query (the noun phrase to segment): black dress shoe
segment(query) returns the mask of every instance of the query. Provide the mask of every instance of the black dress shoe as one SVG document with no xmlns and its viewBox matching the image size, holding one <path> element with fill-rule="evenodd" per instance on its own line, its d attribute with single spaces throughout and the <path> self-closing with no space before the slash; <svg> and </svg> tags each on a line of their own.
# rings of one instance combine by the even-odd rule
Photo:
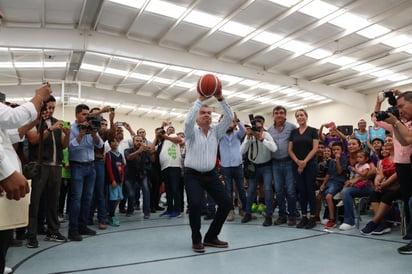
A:
<svg viewBox="0 0 412 274">
<path fill-rule="evenodd" d="M 164 207 L 157 206 L 156 208 L 155 206 L 155 210 L 158 211 L 163 211 L 164 209 Z"/>
<path fill-rule="evenodd" d="M 204 240 L 203 245 L 206 246 L 214 247 L 219 248 L 228 248 L 228 242 L 222 241 L 217 238 L 213 240 Z"/>
<path fill-rule="evenodd" d="M 79 233 L 82 235 L 88 235 L 92 236 L 96 235 L 96 231 L 91 229 L 86 226 L 87 227 L 83 227 L 79 228 Z"/>
<path fill-rule="evenodd" d="M 204 245 L 202 243 L 198 243 L 196 244 L 192 244 L 192 250 L 195 252 L 199 253 L 203 253 L 205 252 Z"/>
</svg>

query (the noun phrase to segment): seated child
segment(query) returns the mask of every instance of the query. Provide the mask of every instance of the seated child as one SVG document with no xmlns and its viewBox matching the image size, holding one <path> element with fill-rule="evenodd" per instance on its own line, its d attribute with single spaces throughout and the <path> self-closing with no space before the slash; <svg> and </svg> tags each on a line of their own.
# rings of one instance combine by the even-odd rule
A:
<svg viewBox="0 0 412 274">
<path fill-rule="evenodd" d="M 316 199 L 321 199 L 324 197 L 327 203 L 329 214 L 329 220 L 326 224 L 324 228 L 329 229 L 336 227 L 335 218 L 335 212 L 334 205 L 333 196 L 341 190 L 346 179 L 346 171 L 348 163 L 346 157 L 342 157 L 343 151 L 343 142 L 334 142 L 332 146 L 332 151 L 333 155 L 331 160 L 329 161 L 327 174 L 323 183 L 320 187 L 320 191 Z M 319 217 L 320 207 L 317 208 L 316 216 Z"/>
</svg>

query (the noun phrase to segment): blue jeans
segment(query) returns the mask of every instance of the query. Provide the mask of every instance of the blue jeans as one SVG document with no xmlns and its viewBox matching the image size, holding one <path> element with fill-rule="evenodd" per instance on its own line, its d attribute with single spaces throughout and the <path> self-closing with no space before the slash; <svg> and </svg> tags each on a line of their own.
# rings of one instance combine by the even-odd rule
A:
<svg viewBox="0 0 412 274">
<path fill-rule="evenodd" d="M 289 217 L 296 217 L 296 188 L 295 181 L 293 177 L 292 164 L 292 161 L 280 162 L 272 161 L 272 169 L 273 179 L 275 183 L 275 190 L 278 204 L 279 208 L 279 217 L 285 218 L 288 214 Z M 288 210 L 286 210 L 286 202 L 287 200 Z M 286 192 L 286 199 L 285 196 L 285 190 Z"/>
<path fill-rule="evenodd" d="M 87 165 L 81 165 L 76 163 L 70 162 L 71 170 L 71 195 L 70 200 L 69 223 L 69 230 L 77 230 L 81 227 L 85 227 L 87 225 L 90 212 L 91 203 L 92 199 L 96 176 L 96 171 L 93 164 Z"/>
<path fill-rule="evenodd" d="M 239 194 L 239 198 L 241 202 L 243 210 L 244 209 L 246 208 L 246 192 L 244 188 L 244 176 L 243 169 L 242 165 L 240 165 L 236 167 L 221 167 L 221 172 L 223 176 L 224 180 L 225 186 L 228 192 L 230 200 L 233 201 L 233 182 L 234 180 Z"/>
<path fill-rule="evenodd" d="M 344 204 L 344 223 L 351 225 L 355 225 L 354 209 L 353 198 L 357 197 L 361 197 L 368 196 L 373 192 L 373 187 L 368 185 L 363 188 L 359 189 L 355 187 L 344 187 L 341 192 L 342 196 L 342 200 Z"/>
<path fill-rule="evenodd" d="M 264 189 L 265 197 L 265 203 L 266 207 L 265 212 L 267 217 L 271 217 L 273 212 L 273 194 L 272 177 L 272 173 L 271 164 L 265 166 L 257 167 L 256 168 L 255 176 L 250 178 L 249 179 L 249 185 L 248 189 L 247 202 L 246 213 L 251 213 L 251 208 L 256 196 L 257 183 L 261 180 L 263 180 Z"/>
<path fill-rule="evenodd" d="M 303 215 L 306 216 L 307 212 L 308 204 L 309 206 L 311 215 L 314 216 L 316 212 L 316 185 L 317 167 L 317 162 L 313 159 L 309 161 L 301 174 L 298 174 L 297 170 L 298 166 L 293 162 L 293 172 L 299 194 L 301 209 Z"/>
<path fill-rule="evenodd" d="M 181 168 L 179 167 L 169 167 L 163 170 L 162 171 L 162 177 L 164 181 L 166 190 L 167 207 L 167 211 L 170 212 L 180 212 L 181 208 L 181 201 L 179 185 L 180 185 Z"/>
<path fill-rule="evenodd" d="M 94 190 L 94 196 L 92 200 L 91 215 L 92 217 L 93 215 L 94 208 L 97 208 L 98 210 L 97 218 L 99 223 L 105 222 L 107 215 L 106 191 L 105 174 L 105 167 L 104 162 L 103 160 L 99 160 L 94 162 L 94 166 L 96 171 L 96 176 Z"/>
<path fill-rule="evenodd" d="M 185 186 L 188 202 L 190 227 L 192 232 L 192 243 L 195 244 L 201 243 L 202 240 L 202 236 L 200 232 L 201 224 L 201 213 L 204 206 L 204 191 L 207 191 L 214 200 L 218 206 L 215 216 L 204 238 L 206 240 L 215 240 L 219 234 L 229 212 L 233 207 L 232 202 L 230 201 L 224 186 L 218 177 L 217 171 L 215 170 L 205 173 L 200 173 L 192 171 L 185 171 L 184 179 L 185 181 Z"/>
</svg>

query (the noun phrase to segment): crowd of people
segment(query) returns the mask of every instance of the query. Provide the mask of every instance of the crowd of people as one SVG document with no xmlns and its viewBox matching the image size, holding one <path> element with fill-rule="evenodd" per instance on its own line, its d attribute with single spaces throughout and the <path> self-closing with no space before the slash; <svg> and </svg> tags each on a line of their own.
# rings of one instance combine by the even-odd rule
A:
<svg viewBox="0 0 412 274">
<path fill-rule="evenodd" d="M 17 244 L 25 239 L 27 248 L 39 247 L 38 234 L 45 234 L 45 240 L 58 242 L 81 241 L 83 235 L 96 235 L 94 224 L 101 230 L 121 224 L 116 214 L 124 214 L 128 217 L 134 216 L 136 210 L 142 210 L 142 219 L 148 219 L 157 211 L 161 217 L 180 218 L 185 211 L 185 201 L 192 234 L 192 249 L 196 252 L 205 252 L 205 246 L 227 248 L 228 243 L 217 238 L 225 221 L 233 221 L 237 212 L 241 217 L 241 224 L 255 220 L 254 205 L 262 202 L 263 226 L 282 225 L 311 229 L 323 222 L 325 229 L 334 229 L 340 221 L 339 230 L 355 229 L 354 197 L 368 197 L 375 216 L 359 232 L 366 235 L 379 235 L 390 232 L 393 221 L 393 201 L 400 199 L 404 200 L 408 223 L 412 209 L 412 172 L 411 165 L 412 143 L 412 92 L 392 91 L 398 112 L 390 111 L 379 112 L 386 97 L 379 95 L 371 117 L 373 126 L 367 127 L 367 122 L 361 119 L 352 135 L 346 136 L 332 123 L 323 123 L 319 129 L 309 126 L 307 110 L 300 109 L 295 112 L 296 124 L 286 121 L 287 109 L 282 106 L 274 107 L 271 125 L 265 129 L 265 117 L 260 115 L 250 116 L 249 124 L 240 121 L 219 90 L 214 96 L 222 108 L 222 116 L 217 124 L 212 124 L 212 109 L 204 102 L 210 98 L 200 94 L 186 117 L 184 132 L 175 133 L 175 129 L 169 121 L 154 129 L 155 138 L 151 141 L 146 138 L 146 129 L 140 128 L 135 132 L 127 122 L 115 123 L 115 110 L 109 106 L 91 109 L 85 104 L 76 105 L 74 122 L 66 122 L 54 117 L 56 101 L 51 94 L 51 87 L 47 84 L 37 90 L 31 102 L 14 108 L 1 104 L 1 142 L 0 175 L 0 192 L 9 199 L 19 199 L 28 193 L 27 181 L 21 174 L 20 161 L 23 166 L 36 162 L 40 172 L 33 176 L 28 227 L 0 231 L 1 252 L 0 271 L 4 268 L 6 252 L 11 240 Z M 202 214 L 213 220 L 203 239 L 200 230 Z M 60 233 L 60 223 L 65 221 L 67 214 L 69 222 L 67 238 Z M 412 254 L 412 242 L 398 249 L 400 254 Z M 162 185 L 166 196 L 166 203 L 160 204 L 160 197 Z M 404 239 L 412 239 L 412 229 L 410 225 Z M 325 203 L 324 216 L 320 217 L 323 199 Z M 276 207 L 278 211 L 276 220 L 272 220 Z M 125 129 L 131 137 L 124 137 Z M 102 114 L 108 114 L 108 121 Z"/>
</svg>

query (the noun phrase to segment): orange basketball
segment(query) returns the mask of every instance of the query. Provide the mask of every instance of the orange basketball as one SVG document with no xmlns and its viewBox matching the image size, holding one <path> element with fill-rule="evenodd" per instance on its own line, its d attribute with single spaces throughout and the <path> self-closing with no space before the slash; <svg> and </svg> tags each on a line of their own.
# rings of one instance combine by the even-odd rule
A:
<svg viewBox="0 0 412 274">
<path fill-rule="evenodd" d="M 197 91 L 202 95 L 205 97 L 210 97 L 220 93 L 222 88 L 221 82 L 220 81 L 215 75 L 211 74 L 206 74 L 201 77 L 198 81 L 197 86 Z"/>
</svg>

